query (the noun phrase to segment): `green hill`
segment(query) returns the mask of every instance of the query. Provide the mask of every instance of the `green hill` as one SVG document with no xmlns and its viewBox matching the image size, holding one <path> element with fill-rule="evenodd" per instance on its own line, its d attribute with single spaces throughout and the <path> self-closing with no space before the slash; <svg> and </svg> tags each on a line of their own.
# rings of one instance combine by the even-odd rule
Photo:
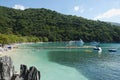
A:
<svg viewBox="0 0 120 80">
<path fill-rule="evenodd" d="M 47 9 L 42 8 L 40 9 L 32 9 L 32 8 L 24 10 L 17 10 L 10 8 L 0 6 L 0 33 L 5 34 L 12 34 L 24 36 L 35 36 L 43 39 L 44 38 L 49 40 L 47 41 L 64 41 L 75 40 L 79 40 L 80 38 L 87 42 L 95 40 L 95 41 L 106 42 L 120 42 L 120 27 L 115 25 L 112 25 L 109 23 L 98 21 L 89 20 L 84 18 L 70 15 L 66 15 L 59 13 L 58 12 Z"/>
</svg>

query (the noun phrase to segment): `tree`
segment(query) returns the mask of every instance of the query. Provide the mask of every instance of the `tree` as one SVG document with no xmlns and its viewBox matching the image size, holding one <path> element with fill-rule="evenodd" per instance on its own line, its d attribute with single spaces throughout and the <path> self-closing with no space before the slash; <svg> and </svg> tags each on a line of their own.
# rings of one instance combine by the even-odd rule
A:
<svg viewBox="0 0 120 80">
<path fill-rule="evenodd" d="M 4 45 L 9 43 L 10 42 L 8 36 L 1 34 L 0 35 L 0 45 L 1 43 L 3 47 Z"/>
<path fill-rule="evenodd" d="M 48 42 L 49 41 L 47 37 L 43 37 L 43 40 L 44 42 Z"/>
</svg>

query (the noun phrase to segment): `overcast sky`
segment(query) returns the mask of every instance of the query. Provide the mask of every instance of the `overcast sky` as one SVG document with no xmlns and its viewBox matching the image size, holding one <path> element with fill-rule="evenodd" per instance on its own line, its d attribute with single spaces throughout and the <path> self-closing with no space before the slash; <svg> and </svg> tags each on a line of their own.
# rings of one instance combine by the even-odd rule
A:
<svg viewBox="0 0 120 80">
<path fill-rule="evenodd" d="M 63 14 L 74 15 L 83 17 L 89 19 L 98 20 L 112 22 L 116 22 L 120 23 L 120 0 L 0 0 L 0 6 L 4 6 L 23 10 L 27 8 L 45 8 L 49 9 L 54 10 Z"/>
</svg>

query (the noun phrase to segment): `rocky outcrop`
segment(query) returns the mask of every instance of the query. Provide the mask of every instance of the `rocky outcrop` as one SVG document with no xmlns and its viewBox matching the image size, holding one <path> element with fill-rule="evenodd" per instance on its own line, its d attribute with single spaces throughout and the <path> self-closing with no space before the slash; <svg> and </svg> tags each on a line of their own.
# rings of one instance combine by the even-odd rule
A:
<svg viewBox="0 0 120 80">
<path fill-rule="evenodd" d="M 30 69 L 28 71 L 28 76 L 27 74 L 28 78 L 27 80 L 40 80 L 40 72 L 34 67 L 30 67 Z"/>
<path fill-rule="evenodd" d="M 21 65 L 20 68 L 20 78 L 23 78 L 25 80 L 40 80 L 40 72 L 34 67 L 30 67 L 29 70 L 28 70 L 26 65 Z"/>
<path fill-rule="evenodd" d="M 40 80 L 40 71 L 36 70 L 38 69 L 33 66 L 28 69 L 30 70 L 28 70 L 26 65 L 20 65 L 20 74 L 15 74 L 14 71 L 15 73 L 13 63 L 10 57 L 4 56 L 5 57 L 0 57 L 0 80 Z"/>
<path fill-rule="evenodd" d="M 21 65 L 20 68 L 20 77 L 24 78 L 24 80 L 27 76 L 28 72 L 27 67 L 26 65 Z M 26 80 L 27 80 L 28 79 L 26 79 Z"/>
<path fill-rule="evenodd" d="M 14 68 L 13 63 L 10 57 L 4 56 L 5 57 L 1 57 L 0 60 L 0 80 L 10 80 L 11 78 L 14 74 Z"/>
</svg>

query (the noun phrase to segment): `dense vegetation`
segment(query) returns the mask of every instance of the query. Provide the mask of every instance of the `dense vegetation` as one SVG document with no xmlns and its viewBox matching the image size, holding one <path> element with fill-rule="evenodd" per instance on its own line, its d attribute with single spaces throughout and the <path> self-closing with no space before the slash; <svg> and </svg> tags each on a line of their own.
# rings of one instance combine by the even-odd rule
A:
<svg viewBox="0 0 120 80">
<path fill-rule="evenodd" d="M 70 15 L 66 15 L 55 12 L 57 11 L 53 11 L 46 9 L 43 8 L 39 9 L 32 9 L 21 10 L 17 10 L 10 8 L 2 7 L 1 5 L 0 10 L 0 33 L 3 34 L 12 34 L 22 36 L 35 36 L 41 41 L 64 41 L 75 40 L 79 40 L 80 38 L 87 42 L 95 40 L 95 41 L 106 42 L 120 42 L 120 27 L 118 26 L 112 25 L 109 23 L 98 21 L 88 20 L 81 17 L 74 16 Z"/>
<path fill-rule="evenodd" d="M 26 36 L 22 37 L 24 36 L 21 36 L 10 34 L 5 35 L 7 34 L 0 34 L 0 44 L 4 44 L 2 45 L 7 44 L 15 43 L 28 42 L 36 42 L 40 41 L 39 38 L 31 36 L 30 37 Z"/>
</svg>

